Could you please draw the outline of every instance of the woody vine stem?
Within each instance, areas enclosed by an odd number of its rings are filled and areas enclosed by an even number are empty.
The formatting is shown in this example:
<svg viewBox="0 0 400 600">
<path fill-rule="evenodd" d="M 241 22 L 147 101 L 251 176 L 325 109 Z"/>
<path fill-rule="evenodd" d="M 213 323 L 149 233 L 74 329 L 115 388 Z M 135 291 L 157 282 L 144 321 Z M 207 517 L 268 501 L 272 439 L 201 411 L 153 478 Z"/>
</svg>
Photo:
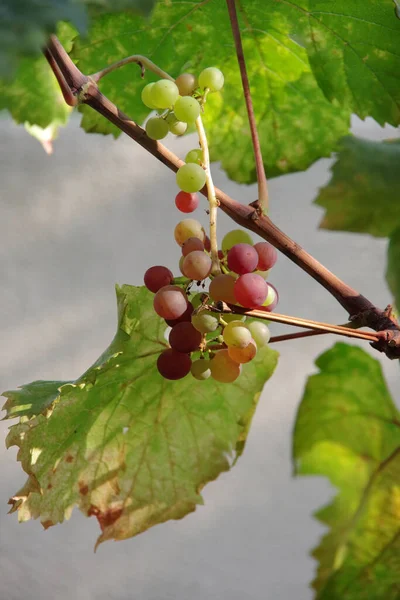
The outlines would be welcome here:
<svg viewBox="0 0 400 600">
<path fill-rule="evenodd" d="M 219 208 L 240 225 L 252 231 L 269 242 L 329 291 L 349 313 L 351 322 L 355 325 L 369 327 L 377 332 L 371 336 L 372 346 L 385 354 L 390 358 L 400 358 L 400 328 L 389 307 L 385 310 L 378 308 L 369 300 L 338 278 L 277 227 L 263 212 L 257 201 L 252 205 L 241 204 L 215 187 L 215 199 L 219 204 Z M 105 117 L 169 168 L 175 172 L 185 163 L 160 143 L 148 138 L 144 130 L 100 92 L 97 82 L 105 72 L 107 68 L 93 76 L 84 75 L 75 65 L 56 36 L 51 36 L 45 52 L 45 56 L 57 79 L 66 102 L 71 106 L 75 106 L 79 103 L 85 103 Z M 207 185 L 201 191 L 207 198 L 208 194 Z M 143 60 L 130 60 L 139 63 L 143 70 Z M 302 327 L 308 327 L 307 321 L 303 320 Z M 327 325 L 325 330 L 328 331 L 331 326 Z M 348 332 L 351 337 L 352 332 L 349 327 Z M 117 62 L 112 68 L 117 68 Z M 284 321 L 289 324 L 289 320 Z"/>
</svg>

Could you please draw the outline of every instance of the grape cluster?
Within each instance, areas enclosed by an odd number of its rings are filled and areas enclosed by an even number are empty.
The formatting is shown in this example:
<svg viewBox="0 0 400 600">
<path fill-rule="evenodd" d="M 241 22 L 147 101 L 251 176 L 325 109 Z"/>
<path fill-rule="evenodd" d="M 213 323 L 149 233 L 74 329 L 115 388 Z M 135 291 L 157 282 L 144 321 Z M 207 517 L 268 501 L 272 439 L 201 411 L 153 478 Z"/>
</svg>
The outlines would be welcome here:
<svg viewBox="0 0 400 600">
<path fill-rule="evenodd" d="M 272 312 L 278 303 L 278 291 L 266 279 L 277 258 L 276 249 L 267 242 L 253 243 L 251 236 L 244 230 L 233 230 L 224 236 L 218 256 L 222 273 L 215 275 L 212 271 L 211 244 L 200 222 L 192 218 L 185 218 L 175 226 L 174 237 L 181 250 L 179 268 L 183 276 L 175 279 L 172 272 L 164 266 L 152 266 L 144 275 L 145 286 L 154 294 L 154 310 L 171 328 L 168 339 L 170 347 L 161 353 L 157 361 L 157 369 L 163 377 L 170 380 L 181 379 L 190 373 L 198 380 L 212 378 L 219 382 L 228 383 L 235 381 L 241 372 L 241 365 L 250 361 L 255 357 L 258 349 L 270 341 L 269 327 L 261 321 L 249 320 L 238 314 L 223 314 L 210 310 L 220 302 L 252 309 L 257 307 Z M 165 113 L 147 120 L 146 133 L 154 139 L 161 139 L 170 131 L 183 133 L 188 125 L 200 115 L 202 100 L 208 92 L 221 90 L 224 80 L 223 74 L 217 68 L 211 67 L 202 71 L 197 81 L 194 75 L 184 73 L 174 81 L 164 80 L 146 85 L 142 92 L 142 100 L 149 108 L 168 109 Z M 206 182 L 202 149 L 193 149 L 185 156 L 185 164 L 177 172 L 176 181 L 180 190 L 175 199 L 175 206 L 183 213 L 192 213 L 199 205 L 198 192 Z"/>
</svg>

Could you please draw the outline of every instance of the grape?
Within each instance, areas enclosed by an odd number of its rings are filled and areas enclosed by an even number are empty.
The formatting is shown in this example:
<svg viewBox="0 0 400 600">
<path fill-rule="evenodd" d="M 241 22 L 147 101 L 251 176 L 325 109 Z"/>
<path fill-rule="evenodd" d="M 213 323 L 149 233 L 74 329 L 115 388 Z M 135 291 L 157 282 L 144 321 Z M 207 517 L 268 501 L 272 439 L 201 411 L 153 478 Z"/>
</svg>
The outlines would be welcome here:
<svg viewBox="0 0 400 600">
<path fill-rule="evenodd" d="M 256 356 L 257 352 L 257 347 L 255 341 L 252 339 L 246 347 L 242 348 L 232 346 L 228 347 L 228 351 L 229 357 L 233 360 L 238 363 L 245 363 L 249 362 Z"/>
<path fill-rule="evenodd" d="M 200 165 L 202 162 L 203 157 L 203 153 L 201 149 L 194 149 L 189 151 L 186 155 L 185 160 L 186 163 L 195 163 Z"/>
<path fill-rule="evenodd" d="M 279 299 L 279 295 L 276 289 L 272 284 L 268 283 L 268 294 L 265 300 L 262 305 L 268 312 L 272 312 L 276 307 L 278 303 Z"/>
<path fill-rule="evenodd" d="M 254 249 L 255 249 L 258 255 L 258 260 L 257 269 L 261 271 L 265 271 L 271 269 L 275 264 L 277 260 L 277 251 L 272 245 L 267 242 L 259 242 L 254 245 Z"/>
<path fill-rule="evenodd" d="M 151 292 L 156 293 L 160 289 L 165 286 L 170 285 L 173 279 L 173 275 L 171 271 L 167 268 L 163 266 L 153 266 L 146 271 L 144 275 L 144 284 Z"/>
<path fill-rule="evenodd" d="M 192 362 L 189 355 L 178 352 L 171 348 L 162 352 L 159 356 L 157 362 L 157 368 L 159 372 L 165 379 L 176 380 L 183 378 L 190 372 Z"/>
<path fill-rule="evenodd" d="M 227 324 L 224 329 L 223 334 L 223 339 L 227 346 L 234 346 L 242 348 L 246 347 L 250 342 L 252 338 L 250 331 L 247 328 L 241 321 L 234 320 Z"/>
<path fill-rule="evenodd" d="M 204 243 L 206 252 L 210 252 L 211 250 L 211 244 L 210 240 L 208 236 L 206 236 Z"/>
<path fill-rule="evenodd" d="M 213 332 L 218 328 L 219 324 L 218 318 L 210 311 L 205 311 L 205 310 L 191 316 L 191 321 L 193 325 L 196 330 L 203 334 Z"/>
<path fill-rule="evenodd" d="M 168 133 L 168 126 L 164 119 L 157 117 L 152 117 L 147 121 L 145 126 L 146 132 L 149 138 L 155 140 L 159 140 L 164 138 Z"/>
<path fill-rule="evenodd" d="M 196 99 L 189 96 L 180 96 L 176 101 L 174 105 L 174 111 L 177 119 L 186 123 L 193 123 L 197 118 L 200 114 L 201 109 L 199 103 Z"/>
<path fill-rule="evenodd" d="M 236 280 L 234 290 L 236 301 L 243 306 L 247 308 L 254 308 L 263 304 L 268 294 L 268 284 L 258 275 L 251 273 L 243 274 Z"/>
<path fill-rule="evenodd" d="M 179 286 L 167 285 L 158 290 L 154 297 L 153 303 L 155 312 L 161 317 L 165 319 L 177 319 L 183 315 L 187 309 L 188 303 L 187 297 L 184 291 Z"/>
<path fill-rule="evenodd" d="M 204 88 L 208 88 L 211 92 L 215 92 L 221 90 L 223 86 L 224 82 L 224 76 L 222 72 L 218 69 L 214 67 L 208 67 L 201 72 L 199 76 L 199 87 Z"/>
<path fill-rule="evenodd" d="M 193 163 L 188 163 L 179 168 L 176 174 L 176 181 L 179 188 L 183 191 L 191 193 L 196 192 L 202 189 L 205 184 L 206 180 L 206 176 L 205 172 L 201 166 Z"/>
<path fill-rule="evenodd" d="M 268 344 L 271 336 L 268 326 L 263 323 L 259 321 L 253 321 L 247 325 L 258 348 L 262 347 Z"/>
<path fill-rule="evenodd" d="M 233 277 L 227 274 L 223 274 L 215 277 L 211 282 L 209 288 L 209 292 L 212 299 L 216 302 L 223 301 L 229 304 L 236 304 L 237 302 L 234 293 L 234 289 L 235 281 Z"/>
<path fill-rule="evenodd" d="M 179 96 L 179 90 L 176 84 L 172 81 L 165 79 L 163 79 L 153 84 L 154 85 L 151 90 L 151 98 L 157 108 L 165 109 L 173 106 L 175 102 Z"/>
<path fill-rule="evenodd" d="M 181 322 L 190 321 L 191 321 L 191 318 L 194 308 L 191 302 L 188 302 L 188 305 L 186 311 L 179 318 L 175 319 L 165 319 L 166 322 L 168 326 L 172 327 Z"/>
<path fill-rule="evenodd" d="M 177 243 L 181 246 L 191 237 L 195 237 L 199 239 L 204 242 L 205 238 L 205 232 L 202 226 L 198 221 L 194 219 L 188 218 L 189 219 L 184 219 L 177 224 L 174 231 L 174 236 Z"/>
<path fill-rule="evenodd" d="M 196 193 L 191 193 L 180 191 L 177 195 L 175 199 L 175 204 L 178 209 L 182 212 L 187 213 L 191 213 L 197 208 L 199 203 L 199 199 Z"/>
<path fill-rule="evenodd" d="M 241 368 L 239 364 L 231 359 L 226 348 L 217 352 L 210 362 L 211 377 L 221 383 L 230 383 L 236 380 L 240 374 Z"/>
<path fill-rule="evenodd" d="M 185 257 L 181 256 L 179 260 L 179 268 L 182 275 L 184 276 L 183 269 L 182 271 L 183 266 L 183 262 Z"/>
<path fill-rule="evenodd" d="M 173 134 L 178 136 L 182 135 L 186 132 L 187 128 L 187 123 L 178 120 L 173 112 L 172 112 L 167 115 L 166 119 L 165 119 L 168 125 L 169 131 Z"/>
<path fill-rule="evenodd" d="M 211 374 L 210 365 L 210 361 L 203 359 L 198 359 L 192 363 L 191 369 L 191 373 L 195 379 L 200 380 L 205 380 L 209 378 Z"/>
<path fill-rule="evenodd" d="M 155 109 L 157 108 L 153 101 L 152 100 L 152 89 L 154 85 L 154 83 L 149 83 L 144 87 L 142 91 L 141 96 L 142 101 L 148 108 Z"/>
<path fill-rule="evenodd" d="M 258 255 L 255 249 L 250 244 L 240 243 L 233 246 L 228 253 L 227 260 L 229 269 L 240 275 L 247 273 L 251 273 L 256 268 L 258 260 Z"/>
<path fill-rule="evenodd" d="M 194 90 L 198 87 L 197 78 L 193 74 L 187 73 L 183 73 L 176 78 L 175 82 L 179 90 L 180 96 L 188 96 L 192 94 Z"/>
<path fill-rule="evenodd" d="M 203 251 L 196 250 L 189 253 L 185 258 L 182 268 L 184 275 L 190 279 L 200 281 L 206 278 L 210 274 L 212 265 L 212 261 L 208 254 Z"/>
<path fill-rule="evenodd" d="M 229 232 L 225 235 L 222 241 L 221 247 L 224 253 L 228 252 L 234 245 L 241 243 L 245 243 L 253 246 L 253 241 L 249 233 L 243 230 L 236 229 Z"/>
<path fill-rule="evenodd" d="M 187 240 L 186 240 L 182 246 L 182 255 L 185 257 L 189 254 L 194 251 L 204 251 L 204 245 L 202 241 L 199 239 L 194 237 Z"/>
<path fill-rule="evenodd" d="M 243 322 L 246 321 L 246 315 L 235 314 L 231 313 L 233 314 L 224 313 L 223 316 L 224 321 L 228 323 L 232 321 L 239 321 Z"/>
<path fill-rule="evenodd" d="M 253 271 L 253 273 L 259 275 L 265 280 L 267 279 L 270 271 L 269 270 L 263 271 L 256 269 L 258 270 Z"/>
<path fill-rule="evenodd" d="M 171 347 L 179 352 L 188 353 L 198 349 L 202 340 L 202 336 L 200 332 L 195 329 L 191 322 L 181 322 L 174 326 L 171 330 L 169 337 L 169 342 Z"/>
</svg>

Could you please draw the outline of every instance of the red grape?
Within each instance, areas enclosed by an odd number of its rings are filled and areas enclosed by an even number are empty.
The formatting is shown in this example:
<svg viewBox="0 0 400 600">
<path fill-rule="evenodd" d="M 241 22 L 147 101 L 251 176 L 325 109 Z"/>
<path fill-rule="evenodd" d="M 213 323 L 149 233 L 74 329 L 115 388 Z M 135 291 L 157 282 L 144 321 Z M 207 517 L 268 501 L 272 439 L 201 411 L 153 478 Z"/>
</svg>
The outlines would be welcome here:
<svg viewBox="0 0 400 600">
<path fill-rule="evenodd" d="M 186 376 L 190 371 L 192 362 L 189 355 L 178 352 L 171 348 L 162 352 L 159 356 L 157 362 L 157 368 L 160 374 L 165 378 L 171 380 L 177 380 Z"/>
<path fill-rule="evenodd" d="M 173 279 L 173 275 L 171 271 L 167 268 L 163 266 L 153 266 L 146 271 L 144 275 L 144 284 L 151 292 L 156 293 L 160 289 L 165 286 L 170 285 Z"/>
<path fill-rule="evenodd" d="M 266 271 L 272 268 L 275 264 L 277 260 L 277 253 L 276 249 L 272 245 L 267 242 L 259 242 L 254 245 L 254 249 L 255 249 L 258 255 L 258 260 L 257 269 L 261 271 Z"/>
<path fill-rule="evenodd" d="M 169 335 L 169 342 L 171 347 L 178 352 L 189 353 L 199 348 L 202 338 L 201 333 L 194 328 L 191 322 L 181 322 L 173 327 Z"/>
<path fill-rule="evenodd" d="M 194 309 L 193 305 L 189 302 L 186 311 L 177 319 L 165 319 L 167 325 L 171 327 L 173 327 L 177 324 L 182 322 L 191 321 L 191 317 Z"/>
<path fill-rule="evenodd" d="M 199 196 L 195 193 L 191 193 L 180 191 L 177 195 L 175 199 L 175 205 L 181 212 L 186 213 L 190 213 L 194 211 L 198 207 L 199 201 Z"/>
<path fill-rule="evenodd" d="M 227 258 L 228 266 L 230 270 L 240 275 L 250 273 L 256 269 L 259 258 L 256 250 L 248 244 L 244 243 L 234 245 L 229 251 Z"/>
<path fill-rule="evenodd" d="M 167 285 L 161 288 L 155 295 L 153 304 L 155 312 L 161 317 L 165 319 L 177 319 L 183 315 L 187 309 L 188 303 L 187 297 L 184 291 L 178 286 Z"/>
<path fill-rule="evenodd" d="M 222 274 L 215 277 L 211 282 L 209 288 L 209 292 L 211 297 L 215 302 L 222 301 L 231 304 L 236 304 L 237 302 L 235 297 L 234 292 L 235 279 L 230 275 L 226 274 Z"/>
<path fill-rule="evenodd" d="M 268 285 L 262 277 L 256 274 L 248 273 L 240 276 L 236 281 L 234 287 L 235 300 L 244 307 L 249 308 L 254 308 L 263 304 L 268 294 Z"/>
<path fill-rule="evenodd" d="M 206 278 L 210 274 L 212 266 L 212 262 L 210 256 L 203 251 L 193 251 L 188 254 L 184 259 L 182 267 L 182 271 L 186 277 L 193 280 L 200 281 Z"/>
<path fill-rule="evenodd" d="M 211 250 L 211 244 L 210 240 L 208 236 L 206 236 L 205 239 L 204 243 L 205 249 L 208 252 L 212 251 Z"/>
<path fill-rule="evenodd" d="M 200 239 L 193 237 L 185 241 L 182 246 L 182 254 L 183 256 L 187 256 L 190 252 L 195 251 L 204 251 L 204 245 L 203 243 Z"/>
</svg>

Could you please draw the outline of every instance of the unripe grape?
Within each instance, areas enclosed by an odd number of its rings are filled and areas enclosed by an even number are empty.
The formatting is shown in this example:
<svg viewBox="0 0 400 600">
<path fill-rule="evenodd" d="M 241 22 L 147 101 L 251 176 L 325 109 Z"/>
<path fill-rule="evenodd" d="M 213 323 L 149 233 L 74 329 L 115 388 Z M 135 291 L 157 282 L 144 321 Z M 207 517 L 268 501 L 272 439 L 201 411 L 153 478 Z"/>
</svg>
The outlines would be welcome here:
<svg viewBox="0 0 400 600">
<path fill-rule="evenodd" d="M 196 250 L 189 253 L 185 258 L 183 262 L 182 268 L 184 275 L 190 279 L 197 281 L 201 281 L 210 275 L 212 264 L 211 257 L 203 251 Z"/>
<path fill-rule="evenodd" d="M 164 138 L 168 133 L 168 126 L 164 119 L 157 117 L 151 117 L 146 123 L 145 127 L 148 137 L 154 140 L 159 140 Z"/>
<path fill-rule="evenodd" d="M 173 106 L 175 102 L 179 96 L 179 92 L 178 88 L 174 82 L 166 79 L 161 80 L 156 82 L 151 89 L 151 98 L 157 108 L 165 109 Z"/>
<path fill-rule="evenodd" d="M 197 79 L 194 74 L 187 73 L 183 73 L 176 78 L 175 82 L 179 90 L 179 94 L 182 96 L 188 96 L 192 94 L 194 90 L 198 87 Z"/>
<path fill-rule="evenodd" d="M 184 291 L 180 287 L 172 285 L 167 285 L 158 290 L 154 297 L 153 305 L 156 313 L 161 317 L 165 319 L 177 319 L 183 315 L 187 309 L 188 303 L 187 297 Z"/>
<path fill-rule="evenodd" d="M 234 381 L 239 377 L 241 370 L 241 366 L 230 358 L 227 348 L 217 352 L 210 362 L 211 377 L 219 382 L 226 383 L 230 383 Z"/>
<path fill-rule="evenodd" d="M 226 234 L 222 240 L 221 249 L 222 247 L 223 252 L 227 253 L 231 248 L 237 244 L 241 243 L 245 243 L 253 246 L 253 241 L 250 235 L 247 231 L 237 229 L 231 231 Z"/>
<path fill-rule="evenodd" d="M 208 67 L 201 72 L 199 76 L 199 87 L 204 88 L 208 88 L 211 92 L 215 92 L 221 90 L 224 84 L 224 76 L 222 72 L 218 68 L 212 67 Z"/>
<path fill-rule="evenodd" d="M 169 131 L 173 134 L 179 136 L 183 135 L 186 132 L 187 128 L 187 123 L 178 120 L 173 112 L 172 112 L 167 115 L 166 119 L 165 119 L 168 125 Z"/>
<path fill-rule="evenodd" d="M 256 356 L 257 352 L 257 347 L 255 341 L 251 339 L 250 343 L 246 347 L 242 348 L 231 346 L 228 347 L 228 353 L 231 359 L 240 364 L 249 362 Z"/>
<path fill-rule="evenodd" d="M 235 320 L 228 323 L 225 327 L 223 333 L 223 338 L 228 347 L 233 346 L 242 348 L 247 346 L 250 342 L 252 338 L 251 334 L 249 330 L 242 321 Z"/>
<path fill-rule="evenodd" d="M 186 163 L 195 163 L 201 165 L 203 156 L 203 153 L 201 149 L 194 149 L 189 151 L 186 155 L 185 160 Z"/>
<path fill-rule="evenodd" d="M 209 288 L 209 292 L 212 299 L 216 302 L 223 301 L 229 304 L 237 304 L 237 302 L 234 293 L 234 289 L 235 281 L 233 277 L 227 274 L 222 274 L 215 277 L 211 282 Z"/>
<path fill-rule="evenodd" d="M 190 193 L 197 192 L 202 189 L 206 182 L 206 174 L 204 170 L 201 166 L 197 164 L 190 163 L 186 164 L 179 168 L 176 174 L 176 181 L 179 188 L 184 191 Z"/>
<path fill-rule="evenodd" d="M 219 324 L 218 318 L 216 318 L 215 314 L 210 311 L 203 310 L 197 314 L 192 315 L 191 321 L 196 330 L 203 334 L 210 333 L 214 331 L 218 328 Z"/>
<path fill-rule="evenodd" d="M 194 219 L 188 218 L 189 219 L 184 219 L 177 224 L 174 231 L 174 237 L 176 242 L 181 246 L 190 238 L 193 237 L 200 239 L 204 244 L 205 236 L 205 231 L 200 222 Z"/>
<path fill-rule="evenodd" d="M 184 122 L 189 123 L 193 123 L 197 118 L 200 115 L 201 109 L 199 102 L 194 98 L 190 96 L 180 96 L 176 101 L 174 105 L 174 112 L 177 119 Z"/>
<path fill-rule="evenodd" d="M 191 373 L 195 379 L 200 380 L 205 380 L 209 378 L 211 374 L 210 365 L 210 361 L 205 359 L 198 359 L 192 363 L 191 369 Z"/>
<path fill-rule="evenodd" d="M 152 99 L 152 89 L 154 85 L 154 82 L 146 85 L 143 89 L 141 95 L 142 102 L 149 108 L 154 109 L 158 108 L 157 107 L 154 103 Z"/>
<path fill-rule="evenodd" d="M 253 321 L 247 325 L 258 348 L 262 347 L 268 344 L 271 336 L 268 326 L 263 323 L 259 321 Z"/>
<path fill-rule="evenodd" d="M 278 303 L 279 299 L 279 295 L 277 290 L 276 289 L 272 284 L 268 283 L 268 293 L 266 298 L 262 305 L 268 312 L 272 312 L 276 307 Z"/>
<path fill-rule="evenodd" d="M 186 376 L 190 371 L 192 362 L 188 354 L 181 353 L 171 348 L 169 348 L 160 354 L 157 361 L 157 368 L 160 374 L 165 378 L 171 380 L 178 380 Z"/>
</svg>

